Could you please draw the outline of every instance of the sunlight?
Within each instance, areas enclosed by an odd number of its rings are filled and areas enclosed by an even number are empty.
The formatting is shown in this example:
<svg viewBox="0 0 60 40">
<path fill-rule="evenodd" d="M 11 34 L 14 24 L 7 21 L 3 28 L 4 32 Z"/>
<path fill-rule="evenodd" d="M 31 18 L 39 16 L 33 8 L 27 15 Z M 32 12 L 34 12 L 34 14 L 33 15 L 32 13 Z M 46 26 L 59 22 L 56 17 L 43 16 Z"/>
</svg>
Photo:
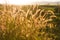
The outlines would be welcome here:
<svg viewBox="0 0 60 40">
<path fill-rule="evenodd" d="M 0 3 L 6 3 L 7 2 L 9 4 L 15 4 L 19 5 L 26 4 L 31 4 L 33 2 L 38 2 L 40 0 L 0 0 Z"/>
<path fill-rule="evenodd" d="M 25 5 L 30 4 L 34 2 L 59 2 L 60 0 L 51 0 L 53 1 L 49 0 L 0 0 L 0 3 L 6 3 L 7 1 L 8 4 L 12 4 L 21 5 L 25 4 L 23 5 L 27 4 Z"/>
</svg>

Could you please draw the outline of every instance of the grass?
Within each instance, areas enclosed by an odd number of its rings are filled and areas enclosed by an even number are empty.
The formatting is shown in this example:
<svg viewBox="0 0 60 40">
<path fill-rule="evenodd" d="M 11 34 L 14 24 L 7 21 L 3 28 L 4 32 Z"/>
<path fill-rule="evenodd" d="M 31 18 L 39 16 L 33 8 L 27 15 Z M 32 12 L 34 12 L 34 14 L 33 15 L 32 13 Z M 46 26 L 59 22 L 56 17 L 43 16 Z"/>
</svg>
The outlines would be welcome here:
<svg viewBox="0 0 60 40">
<path fill-rule="evenodd" d="M 8 7 L 4 6 L 3 10 L 0 10 L 0 40 L 56 40 L 57 36 L 55 33 L 52 32 L 55 30 L 52 30 L 56 27 L 56 23 L 52 20 L 54 19 L 58 18 L 57 17 L 54 12 L 54 8 L 52 11 L 50 7 L 50 9 L 46 8 L 38 8 L 41 6 L 37 5 L 29 5 L 27 6 L 18 6 L 20 7 L 14 6 L 6 6 Z M 24 9 L 22 8 L 26 7 L 26 9 Z M 9 7 L 10 7 L 10 8 L 9 9 Z M 6 8 L 7 8 L 7 9 L 6 10 Z"/>
</svg>

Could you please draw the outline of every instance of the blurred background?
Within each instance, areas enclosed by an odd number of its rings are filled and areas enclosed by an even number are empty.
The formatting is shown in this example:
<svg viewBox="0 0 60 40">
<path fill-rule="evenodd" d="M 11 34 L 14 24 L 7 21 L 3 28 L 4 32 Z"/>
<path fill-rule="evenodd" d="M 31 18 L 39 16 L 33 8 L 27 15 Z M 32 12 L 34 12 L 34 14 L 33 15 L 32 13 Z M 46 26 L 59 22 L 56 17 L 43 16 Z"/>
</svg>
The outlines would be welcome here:
<svg viewBox="0 0 60 40">
<path fill-rule="evenodd" d="M 56 4 L 60 2 L 60 0 L 0 0 L 0 4 L 5 4 L 5 3 L 18 5 L 22 5 L 33 4 L 39 3 L 42 4 Z"/>
</svg>

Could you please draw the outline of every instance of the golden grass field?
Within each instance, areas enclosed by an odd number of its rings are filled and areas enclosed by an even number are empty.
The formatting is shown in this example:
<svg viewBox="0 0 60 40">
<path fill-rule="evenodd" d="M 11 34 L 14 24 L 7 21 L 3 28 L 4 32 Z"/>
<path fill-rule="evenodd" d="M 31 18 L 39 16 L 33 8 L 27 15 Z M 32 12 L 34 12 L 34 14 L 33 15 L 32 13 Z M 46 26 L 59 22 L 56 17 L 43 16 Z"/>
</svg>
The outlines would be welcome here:
<svg viewBox="0 0 60 40">
<path fill-rule="evenodd" d="M 57 14 L 60 12 L 57 13 L 56 10 L 57 12 L 57 8 L 60 9 L 57 7 L 60 7 L 60 6 L 58 6 L 54 7 L 56 6 L 52 7 L 54 6 L 48 6 L 48 4 L 45 8 L 45 6 L 35 5 L 26 5 L 22 6 L 10 5 L 1 5 L 0 3 L 0 40 L 60 40 L 60 30 L 59 32 L 60 25 L 59 27 L 60 23 L 59 24 L 60 20 L 59 16 L 60 18 L 60 16 L 55 14 Z"/>
</svg>

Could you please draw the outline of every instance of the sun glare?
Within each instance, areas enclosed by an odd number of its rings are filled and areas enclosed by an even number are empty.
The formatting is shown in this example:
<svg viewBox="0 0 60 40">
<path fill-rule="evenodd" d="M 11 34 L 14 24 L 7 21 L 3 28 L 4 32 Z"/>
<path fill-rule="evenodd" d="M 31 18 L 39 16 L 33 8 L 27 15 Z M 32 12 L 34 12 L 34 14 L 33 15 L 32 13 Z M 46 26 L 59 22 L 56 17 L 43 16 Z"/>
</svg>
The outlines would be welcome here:
<svg viewBox="0 0 60 40">
<path fill-rule="evenodd" d="M 8 4 L 12 4 L 21 5 L 25 4 L 23 5 L 27 4 L 25 5 L 30 4 L 34 2 L 57 2 L 58 1 L 59 3 L 60 0 L 51 0 L 53 1 L 49 0 L 0 0 L 0 3 L 6 3 L 7 1 Z"/>
<path fill-rule="evenodd" d="M 0 3 L 6 3 L 7 2 L 9 4 L 13 4 L 22 5 L 25 4 L 23 5 L 27 4 L 31 4 L 33 2 L 38 2 L 40 0 L 0 0 Z"/>
</svg>

